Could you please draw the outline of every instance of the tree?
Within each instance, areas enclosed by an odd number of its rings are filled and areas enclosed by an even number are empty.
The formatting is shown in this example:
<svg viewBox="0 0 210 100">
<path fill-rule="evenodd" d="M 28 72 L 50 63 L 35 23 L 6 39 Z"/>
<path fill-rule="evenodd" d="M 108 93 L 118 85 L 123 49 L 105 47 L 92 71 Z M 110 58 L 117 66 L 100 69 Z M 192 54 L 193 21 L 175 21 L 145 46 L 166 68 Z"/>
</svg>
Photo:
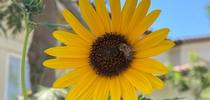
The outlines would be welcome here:
<svg viewBox="0 0 210 100">
<path fill-rule="evenodd" d="M 207 4 L 207 10 L 210 18 L 210 3 L 208 6 Z"/>
<path fill-rule="evenodd" d="M 32 43 L 31 43 L 28 54 L 31 70 L 30 75 L 31 73 L 31 80 L 32 86 L 35 86 L 35 89 L 37 85 L 42 84 L 40 85 L 50 86 L 53 81 L 54 81 L 55 77 L 55 73 L 53 70 L 44 68 L 42 64 L 43 60 L 49 57 L 42 52 L 48 47 L 55 46 L 57 42 L 54 40 L 51 34 L 54 29 L 45 27 L 46 26 L 37 26 L 33 33 Z M 42 11 L 42 13 L 37 16 L 34 17 L 35 21 L 38 22 L 43 22 L 48 21 L 53 22 L 57 20 L 59 14 L 54 0 L 46 0 L 44 1 L 45 7 Z"/>
</svg>

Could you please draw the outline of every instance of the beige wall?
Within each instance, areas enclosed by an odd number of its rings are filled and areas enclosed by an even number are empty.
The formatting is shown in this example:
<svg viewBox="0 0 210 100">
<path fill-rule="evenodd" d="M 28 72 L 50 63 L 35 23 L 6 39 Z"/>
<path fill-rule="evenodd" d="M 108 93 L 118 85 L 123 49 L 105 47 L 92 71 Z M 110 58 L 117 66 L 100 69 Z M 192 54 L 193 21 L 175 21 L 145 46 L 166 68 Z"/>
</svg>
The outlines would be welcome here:
<svg viewBox="0 0 210 100">
<path fill-rule="evenodd" d="M 198 41 L 184 42 L 180 45 L 178 45 L 173 48 L 167 52 L 156 57 L 155 58 L 159 60 L 168 64 L 169 63 L 173 64 L 174 65 L 178 65 L 185 64 L 189 62 L 189 56 L 190 52 L 195 52 L 201 60 L 203 60 L 209 63 L 210 63 L 210 40 L 202 40 Z"/>
<path fill-rule="evenodd" d="M 189 55 L 189 51 L 192 51 L 197 53 L 199 58 L 201 58 L 203 60 L 210 62 L 210 39 L 208 40 L 195 42 L 191 42 L 184 44 L 180 46 L 181 50 L 181 63 L 185 63 L 188 62 L 187 55 L 188 53 Z"/>
</svg>

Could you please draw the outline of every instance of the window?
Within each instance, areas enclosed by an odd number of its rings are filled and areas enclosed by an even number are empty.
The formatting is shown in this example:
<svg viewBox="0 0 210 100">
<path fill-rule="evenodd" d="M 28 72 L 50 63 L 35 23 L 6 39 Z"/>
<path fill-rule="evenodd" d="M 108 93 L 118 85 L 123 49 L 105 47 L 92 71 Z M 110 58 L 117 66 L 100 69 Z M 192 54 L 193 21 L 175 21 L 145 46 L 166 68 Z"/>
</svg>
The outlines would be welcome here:
<svg viewBox="0 0 210 100">
<path fill-rule="evenodd" d="M 10 55 L 8 61 L 9 59 L 8 72 L 7 86 L 6 88 L 7 92 L 6 90 L 6 100 L 16 100 L 18 96 L 20 96 L 22 94 L 21 91 L 21 77 L 20 73 L 21 73 L 20 61 L 20 57 L 12 55 Z M 26 84 L 28 91 L 30 88 L 30 68 L 28 63 L 26 63 L 25 76 Z"/>
</svg>

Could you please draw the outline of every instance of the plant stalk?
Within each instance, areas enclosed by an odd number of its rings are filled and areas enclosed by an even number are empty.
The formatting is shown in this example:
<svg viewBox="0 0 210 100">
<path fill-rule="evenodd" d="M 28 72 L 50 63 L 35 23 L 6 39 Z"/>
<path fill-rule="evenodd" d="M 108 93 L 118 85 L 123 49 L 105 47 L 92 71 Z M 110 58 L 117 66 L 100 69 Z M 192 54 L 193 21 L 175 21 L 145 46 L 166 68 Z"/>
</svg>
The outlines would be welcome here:
<svg viewBox="0 0 210 100">
<path fill-rule="evenodd" d="M 28 26 L 29 22 L 28 24 L 29 20 L 29 14 L 26 12 L 25 11 L 24 17 L 25 27 L 25 31 L 24 42 L 22 50 L 21 65 L 21 84 L 22 92 L 24 99 L 24 100 L 28 100 L 27 89 L 26 88 L 25 73 L 25 67 L 27 52 L 27 48 L 29 41 L 30 27 Z"/>
</svg>

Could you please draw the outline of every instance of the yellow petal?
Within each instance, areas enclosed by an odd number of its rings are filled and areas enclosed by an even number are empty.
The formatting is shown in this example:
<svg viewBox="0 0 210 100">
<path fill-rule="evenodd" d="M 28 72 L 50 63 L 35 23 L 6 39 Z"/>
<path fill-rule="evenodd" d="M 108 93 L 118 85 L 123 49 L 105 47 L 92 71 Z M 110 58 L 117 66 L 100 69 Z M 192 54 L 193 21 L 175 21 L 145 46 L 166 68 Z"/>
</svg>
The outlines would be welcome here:
<svg viewBox="0 0 210 100">
<path fill-rule="evenodd" d="M 149 27 L 153 24 L 158 17 L 160 13 L 160 10 L 155 10 L 153 11 L 143 19 L 143 21 L 136 26 L 132 31 L 129 36 L 129 38 L 132 42 L 132 43 L 136 42 L 136 38 L 137 40 L 140 36 L 141 35 L 146 31 L 147 31 Z"/>
<path fill-rule="evenodd" d="M 131 64 L 132 68 L 134 68 L 140 71 L 153 74 L 165 74 L 169 71 L 168 70 L 165 66 L 165 65 L 160 62 L 149 58 L 144 58 L 146 59 L 135 59 L 132 64 L 132 66 Z"/>
<path fill-rule="evenodd" d="M 88 52 L 89 52 L 88 50 L 84 48 L 74 47 L 63 46 L 60 46 L 56 47 L 50 48 L 44 51 L 46 54 L 53 56 L 65 58 L 87 58 L 88 56 Z"/>
<path fill-rule="evenodd" d="M 123 100 L 137 100 L 138 98 L 136 94 L 135 88 L 134 88 L 124 76 L 120 76 L 120 81 L 122 94 Z"/>
<path fill-rule="evenodd" d="M 168 28 L 164 28 L 153 32 L 146 36 L 141 40 L 138 41 L 137 44 L 135 44 L 134 48 L 139 49 L 143 49 L 141 50 L 146 49 L 150 47 L 153 47 L 157 45 L 161 42 L 165 40 L 169 32 L 169 29 Z"/>
<path fill-rule="evenodd" d="M 103 89 L 102 83 L 103 85 L 104 80 L 102 76 L 98 81 L 95 87 L 95 89 L 93 93 L 92 100 L 101 100 L 97 98 L 101 98 L 98 96 L 99 91 L 100 92 L 102 91 L 100 90 L 102 86 Z"/>
<path fill-rule="evenodd" d="M 109 81 L 111 82 L 110 85 L 110 92 L 111 100 L 121 100 L 121 91 L 119 79 L 118 78 L 120 77 L 114 77 Z"/>
<path fill-rule="evenodd" d="M 128 79 L 130 83 L 140 91 L 144 93 L 145 94 L 151 94 L 152 90 L 152 86 L 147 78 L 145 78 L 145 76 L 141 73 L 134 69 L 129 69 L 127 70 L 129 71 L 125 72 L 124 77 L 126 77 L 127 81 Z"/>
<path fill-rule="evenodd" d="M 90 85 L 86 92 L 85 92 L 77 99 L 82 100 L 90 100 L 91 96 L 92 98 L 93 93 L 95 90 L 97 84 L 100 77 L 97 77 L 94 82 Z"/>
<path fill-rule="evenodd" d="M 91 33 L 78 21 L 73 14 L 66 9 L 64 9 L 63 14 L 63 15 L 65 19 L 77 34 L 83 39 L 90 43 L 92 43 L 92 42 L 95 38 L 93 34 Z"/>
<path fill-rule="evenodd" d="M 93 32 L 94 33 L 98 35 L 102 34 L 106 33 L 105 32 L 102 22 L 96 12 L 92 6 L 89 2 L 88 0 L 79 0 L 79 2 L 81 13 L 83 17 L 84 21 L 85 20 L 89 27 Z"/>
<path fill-rule="evenodd" d="M 101 81 L 99 89 L 99 90 L 101 90 L 96 92 L 95 90 L 95 95 L 93 96 L 93 100 L 107 100 L 108 99 L 109 91 L 109 79 L 107 78 L 103 78 Z"/>
<path fill-rule="evenodd" d="M 73 33 L 62 31 L 54 31 L 53 34 L 54 37 L 58 40 L 66 45 L 77 47 L 79 46 L 80 47 L 85 47 L 83 46 L 88 47 L 89 45 L 91 44 L 89 44 L 85 41 L 82 39 L 77 35 Z"/>
<path fill-rule="evenodd" d="M 88 65 L 87 67 L 80 68 L 72 71 L 64 75 L 56 80 L 53 84 L 53 88 L 63 88 L 68 87 L 73 84 L 77 83 L 77 85 L 79 81 L 83 78 L 85 72 L 86 74 L 89 70 L 90 69 Z"/>
<path fill-rule="evenodd" d="M 47 67 L 47 68 L 60 69 L 73 68 L 77 68 L 82 67 L 86 65 L 88 65 L 88 61 L 87 59 L 89 58 L 85 58 L 81 59 L 83 58 L 78 59 L 74 58 L 73 59 L 71 58 L 58 58 L 54 59 L 50 59 L 43 62 L 43 65 Z"/>
<path fill-rule="evenodd" d="M 120 32 L 120 28 L 121 18 L 121 11 L 120 0 L 109 0 L 110 4 L 111 14 L 111 28 L 112 32 Z"/>
<path fill-rule="evenodd" d="M 95 0 L 96 10 L 97 13 L 102 21 L 104 25 L 105 32 L 110 33 L 111 31 L 110 19 L 109 14 L 106 8 L 106 6 L 104 0 Z"/>
<path fill-rule="evenodd" d="M 127 33 L 131 32 L 135 26 L 139 23 L 141 23 L 144 17 L 145 17 L 150 6 L 151 1 L 149 0 L 142 0 L 141 2 L 136 9 L 130 22 L 127 28 L 124 29 L 127 29 L 126 32 Z"/>
<path fill-rule="evenodd" d="M 90 71 L 90 69 L 84 73 L 82 73 L 84 77 L 81 79 L 82 80 L 78 82 L 71 90 L 67 95 L 66 98 L 66 100 L 76 100 L 74 99 L 78 100 L 76 99 L 80 96 L 82 96 L 80 95 L 87 91 L 87 89 L 92 85 L 90 84 L 94 84 L 93 83 L 97 77 L 97 74 L 96 76 L 95 72 L 92 71 L 92 68 Z"/>
<path fill-rule="evenodd" d="M 131 19 L 135 10 L 137 2 L 137 0 L 126 0 L 125 5 L 123 8 L 122 12 L 121 27 L 120 33 L 125 34 L 125 30 L 128 26 Z"/>
<path fill-rule="evenodd" d="M 151 47 L 147 49 L 137 50 L 136 55 L 134 55 L 138 58 L 142 58 L 155 56 L 160 54 L 168 50 L 174 46 L 176 44 L 173 42 L 168 40 L 164 40 L 166 41 L 163 41 L 157 45 L 153 47 Z"/>
<path fill-rule="evenodd" d="M 142 72 L 145 77 L 149 80 L 151 84 L 154 89 L 162 89 L 164 86 L 164 84 L 162 80 L 161 81 L 158 77 L 151 75 L 153 74 L 144 73 Z"/>
</svg>

